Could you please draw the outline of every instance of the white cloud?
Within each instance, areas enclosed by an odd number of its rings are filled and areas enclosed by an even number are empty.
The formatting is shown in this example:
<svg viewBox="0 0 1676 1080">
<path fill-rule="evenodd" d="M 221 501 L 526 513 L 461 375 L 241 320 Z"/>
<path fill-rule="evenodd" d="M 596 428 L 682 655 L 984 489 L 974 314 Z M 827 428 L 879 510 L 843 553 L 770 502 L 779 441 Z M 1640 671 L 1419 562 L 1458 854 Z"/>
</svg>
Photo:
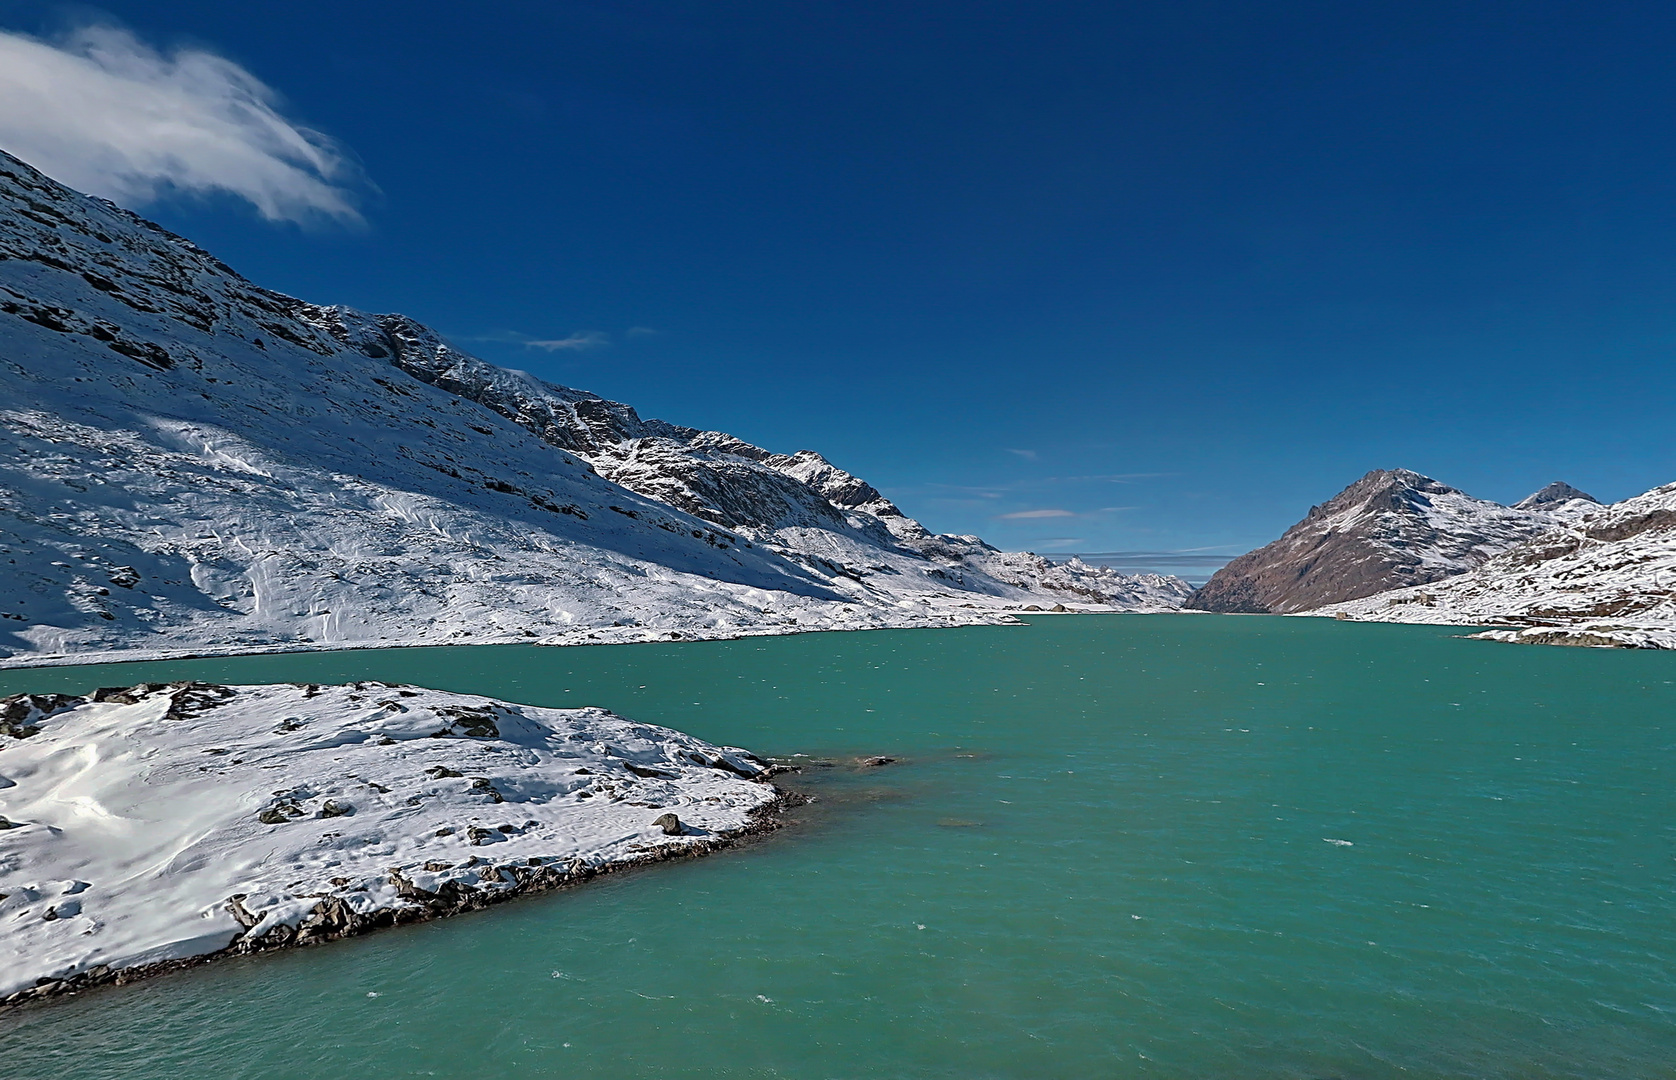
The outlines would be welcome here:
<svg viewBox="0 0 1676 1080">
<path fill-rule="evenodd" d="M 1037 451 L 1030 449 L 1002 448 L 1007 452 L 1018 456 L 1027 460 L 1035 461 L 1038 457 Z"/>
<path fill-rule="evenodd" d="M 527 340 L 521 343 L 527 347 L 543 349 L 548 352 L 565 351 L 580 351 L 598 347 L 608 344 L 610 339 L 607 334 L 596 331 L 577 332 L 561 339 L 537 340 Z"/>
<path fill-rule="evenodd" d="M 52 42 L 0 30 L 0 147 L 71 187 L 135 206 L 171 190 L 199 193 L 226 192 L 246 199 L 268 220 L 361 220 L 350 198 L 359 173 L 332 141 L 279 115 L 276 93 L 236 63 L 202 50 L 185 48 L 164 55 L 122 29 L 94 25 Z"/>
<path fill-rule="evenodd" d="M 659 331 L 653 328 L 642 326 L 634 326 L 625 331 L 625 337 L 630 338 L 646 337 L 659 335 Z"/>
<path fill-rule="evenodd" d="M 1077 516 L 1074 512 L 1063 509 L 1040 509 L 1034 510 L 1022 511 L 998 515 L 996 520 L 1044 519 L 1049 518 L 1064 518 Z"/>
</svg>

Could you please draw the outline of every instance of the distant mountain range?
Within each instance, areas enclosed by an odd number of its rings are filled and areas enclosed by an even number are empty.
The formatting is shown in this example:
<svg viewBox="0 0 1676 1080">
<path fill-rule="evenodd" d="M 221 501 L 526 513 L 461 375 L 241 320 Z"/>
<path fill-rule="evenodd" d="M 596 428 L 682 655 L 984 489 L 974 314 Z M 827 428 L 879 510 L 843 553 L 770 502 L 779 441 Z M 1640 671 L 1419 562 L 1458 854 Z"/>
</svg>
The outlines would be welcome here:
<svg viewBox="0 0 1676 1080">
<path fill-rule="evenodd" d="M 730 436 L 642 418 L 629 406 L 485 364 L 412 319 L 307 303 L 254 285 L 195 245 L 110 203 L 78 194 L 0 152 L 0 641 L 0 662 L 286 648 L 464 641 L 631 641 L 884 626 L 955 625 L 1009 620 L 1011 611 L 1065 607 L 1112 611 L 1172 611 L 1191 590 L 1181 579 L 1001 552 L 973 536 L 934 535 L 871 487 L 810 451 L 777 455 Z"/>
<path fill-rule="evenodd" d="M 1153 573 L 1173 575 L 1202 584 L 1213 574 L 1233 558 L 1231 554 L 1212 554 L 1202 551 L 1160 551 L 1136 550 L 1132 551 L 1065 553 L 1044 553 L 1046 557 L 1056 562 L 1068 562 L 1074 558 L 1092 566 L 1108 567 L 1124 574 Z"/>
</svg>

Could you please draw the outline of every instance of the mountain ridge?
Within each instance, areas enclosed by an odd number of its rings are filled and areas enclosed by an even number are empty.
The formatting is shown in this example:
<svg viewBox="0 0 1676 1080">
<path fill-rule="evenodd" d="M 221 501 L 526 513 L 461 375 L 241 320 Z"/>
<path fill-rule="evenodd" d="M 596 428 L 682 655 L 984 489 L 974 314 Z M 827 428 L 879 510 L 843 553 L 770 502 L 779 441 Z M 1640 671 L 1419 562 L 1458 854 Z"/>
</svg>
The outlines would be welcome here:
<svg viewBox="0 0 1676 1080">
<path fill-rule="evenodd" d="M 1004 621 L 1008 610 L 1071 603 L 1107 610 L 1172 610 L 1190 589 L 1183 582 L 1000 552 L 974 537 L 936 536 L 867 484 L 810 451 L 781 456 L 724 435 L 641 418 L 631 407 L 490 365 L 456 349 L 417 321 L 313 304 L 256 286 L 199 247 L 112 203 L 79 195 L 3 153 L 0 160 L 0 555 L 9 571 L 0 586 L 0 664 L 85 656 L 481 640 L 626 641 L 882 626 L 951 625 Z"/>
</svg>

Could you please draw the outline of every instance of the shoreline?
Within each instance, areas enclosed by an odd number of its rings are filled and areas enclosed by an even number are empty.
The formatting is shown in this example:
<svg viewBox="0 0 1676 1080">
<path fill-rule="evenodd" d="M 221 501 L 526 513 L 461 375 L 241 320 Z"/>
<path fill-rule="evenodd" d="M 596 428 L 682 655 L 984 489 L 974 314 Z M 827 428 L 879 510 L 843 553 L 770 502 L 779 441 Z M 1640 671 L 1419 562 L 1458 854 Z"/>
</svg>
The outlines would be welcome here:
<svg viewBox="0 0 1676 1080">
<path fill-rule="evenodd" d="M 955 629 L 976 626 L 1025 626 L 1021 616 L 1076 614 L 1101 615 L 1150 615 L 1203 614 L 1183 611 L 1135 611 L 1119 609 L 1078 609 L 1025 611 L 1021 608 L 863 626 L 834 625 L 716 629 L 698 628 L 647 632 L 645 628 L 601 627 L 588 629 L 586 637 L 574 636 L 533 638 L 511 635 L 442 640 L 354 640 L 327 642 L 211 646 L 176 649 L 102 651 L 86 654 L 17 654 L 0 658 L 0 671 L 232 658 L 236 657 L 403 649 L 517 645 L 553 648 L 569 648 L 603 645 L 691 643 L 831 632 L 861 632 L 879 630 Z"/>
<path fill-rule="evenodd" d="M 1503 643 L 1661 651 L 1676 649 L 1676 631 L 1644 626 L 1602 626 L 1596 623 L 1569 626 L 1535 623 L 1378 618 L 1338 611 L 1335 606 L 1327 609 L 1285 613 L 1210 612 L 1192 609 L 1149 611 L 1097 609 L 983 611 L 974 617 L 916 620 L 884 625 L 751 628 L 709 631 L 703 628 L 633 634 L 608 626 L 588 631 L 588 636 L 534 639 L 517 636 L 484 637 L 467 640 L 388 640 L 213 646 L 179 649 L 104 651 L 87 654 L 53 654 L 0 657 L 0 672 L 273 656 L 389 650 L 517 645 L 550 648 L 715 642 L 821 633 L 845 633 L 890 630 L 928 630 L 1027 625 L 1024 617 L 1068 615 L 1264 615 L 1288 618 L 1324 618 L 1357 623 L 1446 626 L 1463 631 L 1462 638 Z"/>
</svg>

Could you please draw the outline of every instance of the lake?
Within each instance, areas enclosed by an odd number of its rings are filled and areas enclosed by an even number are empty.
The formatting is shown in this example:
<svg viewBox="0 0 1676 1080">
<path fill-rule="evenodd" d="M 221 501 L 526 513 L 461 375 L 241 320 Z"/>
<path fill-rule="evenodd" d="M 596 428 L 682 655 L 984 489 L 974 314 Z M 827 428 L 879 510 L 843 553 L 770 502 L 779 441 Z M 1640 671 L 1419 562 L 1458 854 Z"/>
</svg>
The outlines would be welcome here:
<svg viewBox="0 0 1676 1080">
<path fill-rule="evenodd" d="M 0 1016 L 0 1061 L 9 1080 L 82 1077 L 839 1077 L 1495 1078 L 1676 1077 L 1676 838 L 1670 765 L 1676 745 L 1676 654 L 1513 646 L 1463 640 L 1450 628 L 1228 616 L 1063 616 L 1020 627 L 820 634 L 701 643 L 573 648 L 461 647 L 303 654 L 0 672 L 0 694 L 187 678 L 226 682 L 389 680 L 554 706 L 596 705 L 759 753 L 838 761 L 784 780 L 816 797 L 773 836 L 703 860 L 666 864 L 480 912 L 304 950 L 244 958 Z M 844 761 L 876 753 L 901 759 L 871 770 Z"/>
</svg>

